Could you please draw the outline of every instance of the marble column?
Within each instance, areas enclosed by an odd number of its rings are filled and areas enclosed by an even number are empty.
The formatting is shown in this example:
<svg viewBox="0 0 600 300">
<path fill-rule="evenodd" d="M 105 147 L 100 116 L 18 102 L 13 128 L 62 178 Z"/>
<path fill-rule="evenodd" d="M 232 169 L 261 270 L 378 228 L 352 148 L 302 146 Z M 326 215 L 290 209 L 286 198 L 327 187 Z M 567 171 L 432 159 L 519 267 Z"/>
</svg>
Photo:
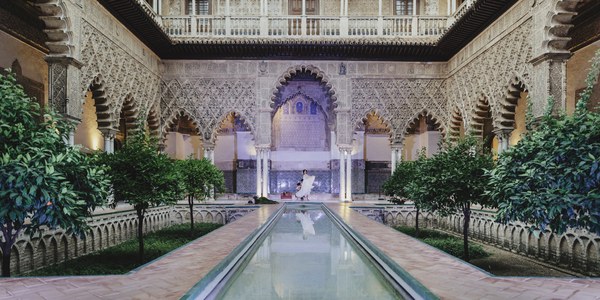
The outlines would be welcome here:
<svg viewBox="0 0 600 300">
<path fill-rule="evenodd" d="M 203 147 L 204 149 L 204 158 L 211 162 L 210 163 L 214 165 L 214 146 L 216 146 L 212 143 L 204 143 Z M 211 185 L 207 187 L 209 191 L 209 196 L 208 198 L 215 201 L 214 186 Z"/>
<path fill-rule="evenodd" d="M 346 192 L 345 181 L 346 176 L 345 175 L 345 165 L 346 167 L 345 160 L 346 154 L 344 150 L 340 148 L 340 160 L 339 164 L 340 170 L 339 174 L 340 176 L 339 180 L 340 188 L 340 201 L 344 201 L 346 200 L 345 196 Z"/>
<path fill-rule="evenodd" d="M 346 201 L 351 201 L 352 199 L 352 156 L 351 149 L 347 149 L 346 164 Z"/>
<path fill-rule="evenodd" d="M 507 128 L 505 129 L 500 129 L 494 130 L 494 133 L 498 139 L 499 143 L 498 148 L 498 154 L 499 154 L 509 149 L 510 143 L 509 143 L 512 130 L 512 129 Z"/>
<path fill-rule="evenodd" d="M 114 153 L 114 141 L 116 133 L 116 130 L 110 129 L 106 129 L 101 131 L 102 134 L 104 138 L 104 151 L 109 154 Z"/>
<path fill-rule="evenodd" d="M 263 149 L 262 152 L 262 161 L 263 159 L 262 166 L 262 192 L 263 196 L 268 197 L 269 193 L 269 156 L 270 152 L 269 149 Z"/>
<path fill-rule="evenodd" d="M 402 160 L 401 153 L 403 148 L 402 145 L 392 145 L 391 150 L 391 173 L 393 174 L 397 166 L 401 161 Z"/>
<path fill-rule="evenodd" d="M 262 168 L 262 161 L 263 163 L 262 156 L 262 149 L 258 148 L 256 148 L 256 195 L 260 197 L 261 196 L 262 196 Z"/>
</svg>

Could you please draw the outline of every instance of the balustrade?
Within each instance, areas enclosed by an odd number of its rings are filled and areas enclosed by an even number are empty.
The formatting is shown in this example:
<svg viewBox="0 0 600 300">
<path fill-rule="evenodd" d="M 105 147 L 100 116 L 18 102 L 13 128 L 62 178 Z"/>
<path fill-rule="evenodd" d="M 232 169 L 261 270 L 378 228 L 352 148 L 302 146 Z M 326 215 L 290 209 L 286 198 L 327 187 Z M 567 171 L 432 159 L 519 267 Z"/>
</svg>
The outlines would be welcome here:
<svg viewBox="0 0 600 300">
<path fill-rule="evenodd" d="M 308 36 L 331 37 L 360 36 L 387 36 L 391 37 L 430 36 L 440 36 L 446 29 L 447 17 L 427 16 L 396 16 L 374 17 L 346 17 L 324 16 L 235 16 L 228 17 L 222 16 L 163 16 L 162 21 L 166 31 L 170 36 L 183 38 L 190 37 L 233 36 L 256 36 L 291 37 Z"/>
</svg>

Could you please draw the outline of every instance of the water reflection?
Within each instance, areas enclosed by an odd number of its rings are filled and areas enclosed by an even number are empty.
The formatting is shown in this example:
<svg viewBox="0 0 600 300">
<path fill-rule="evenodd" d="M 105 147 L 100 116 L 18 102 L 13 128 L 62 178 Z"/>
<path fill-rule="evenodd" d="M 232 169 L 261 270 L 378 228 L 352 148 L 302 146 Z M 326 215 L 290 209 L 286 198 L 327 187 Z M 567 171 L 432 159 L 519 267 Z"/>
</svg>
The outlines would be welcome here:
<svg viewBox="0 0 600 300">
<path fill-rule="evenodd" d="M 365 263 L 365 261 L 332 223 L 322 210 L 299 210 L 287 209 L 269 235 L 254 255 L 249 263 L 226 290 L 222 299 L 363 299 L 367 298 L 378 299 L 397 299 L 396 294 L 374 269 Z"/>
</svg>

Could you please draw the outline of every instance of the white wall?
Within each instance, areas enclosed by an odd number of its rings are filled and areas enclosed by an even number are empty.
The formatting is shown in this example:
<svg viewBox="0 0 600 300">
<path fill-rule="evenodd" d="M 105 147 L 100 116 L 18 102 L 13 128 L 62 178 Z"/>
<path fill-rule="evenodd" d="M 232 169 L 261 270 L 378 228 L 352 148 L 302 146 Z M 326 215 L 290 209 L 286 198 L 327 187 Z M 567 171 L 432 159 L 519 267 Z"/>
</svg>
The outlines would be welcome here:
<svg viewBox="0 0 600 300">
<path fill-rule="evenodd" d="M 187 134 L 183 134 L 175 132 L 171 132 L 167 134 L 167 138 L 165 142 L 165 151 L 171 158 L 178 159 L 185 159 L 191 155 L 198 158 L 198 152 L 202 156 L 202 151 L 200 139 L 198 136 L 191 136 Z"/>
<path fill-rule="evenodd" d="M 250 132 L 236 132 L 237 142 L 236 140 L 237 158 L 239 160 L 243 160 L 256 159 L 256 151 L 252 133 Z"/>
<path fill-rule="evenodd" d="M 365 140 L 366 155 L 365 158 L 368 161 L 390 161 L 391 157 L 391 147 L 389 137 L 390 136 L 386 134 L 380 135 L 371 135 L 367 134 Z"/>
<path fill-rule="evenodd" d="M 439 143 L 442 139 L 441 133 L 437 131 L 429 131 L 419 134 L 408 135 L 405 139 L 402 154 L 402 160 L 415 160 L 418 158 L 418 154 L 421 149 L 426 148 L 426 154 L 428 158 L 434 155 L 439 151 Z"/>
<path fill-rule="evenodd" d="M 234 166 L 233 162 L 236 157 L 235 134 L 229 134 L 227 135 L 218 135 L 215 145 L 215 151 L 214 156 L 215 162 L 214 162 L 217 167 L 222 170 L 233 170 Z"/>
</svg>

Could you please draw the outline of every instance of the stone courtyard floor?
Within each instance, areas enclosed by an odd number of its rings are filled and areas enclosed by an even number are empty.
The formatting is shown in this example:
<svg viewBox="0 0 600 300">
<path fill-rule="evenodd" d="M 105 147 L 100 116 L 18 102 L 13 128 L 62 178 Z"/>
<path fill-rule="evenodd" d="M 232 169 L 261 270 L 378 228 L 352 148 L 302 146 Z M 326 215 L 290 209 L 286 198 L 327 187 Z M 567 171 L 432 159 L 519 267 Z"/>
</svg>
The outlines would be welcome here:
<svg viewBox="0 0 600 300">
<path fill-rule="evenodd" d="M 123 275 L 62 277 L 28 277 L 0 279 L 0 299 L 179 299 L 253 231 L 267 220 L 280 205 L 266 205 L 247 215 L 200 238 L 162 258 L 148 264 L 136 271 Z M 382 224 L 373 221 L 353 210 L 346 204 L 328 203 L 327 205 L 349 225 L 369 240 L 436 295 L 443 299 L 600 299 L 600 278 L 550 278 L 528 277 L 502 277 L 494 276 L 459 260 Z"/>
</svg>

